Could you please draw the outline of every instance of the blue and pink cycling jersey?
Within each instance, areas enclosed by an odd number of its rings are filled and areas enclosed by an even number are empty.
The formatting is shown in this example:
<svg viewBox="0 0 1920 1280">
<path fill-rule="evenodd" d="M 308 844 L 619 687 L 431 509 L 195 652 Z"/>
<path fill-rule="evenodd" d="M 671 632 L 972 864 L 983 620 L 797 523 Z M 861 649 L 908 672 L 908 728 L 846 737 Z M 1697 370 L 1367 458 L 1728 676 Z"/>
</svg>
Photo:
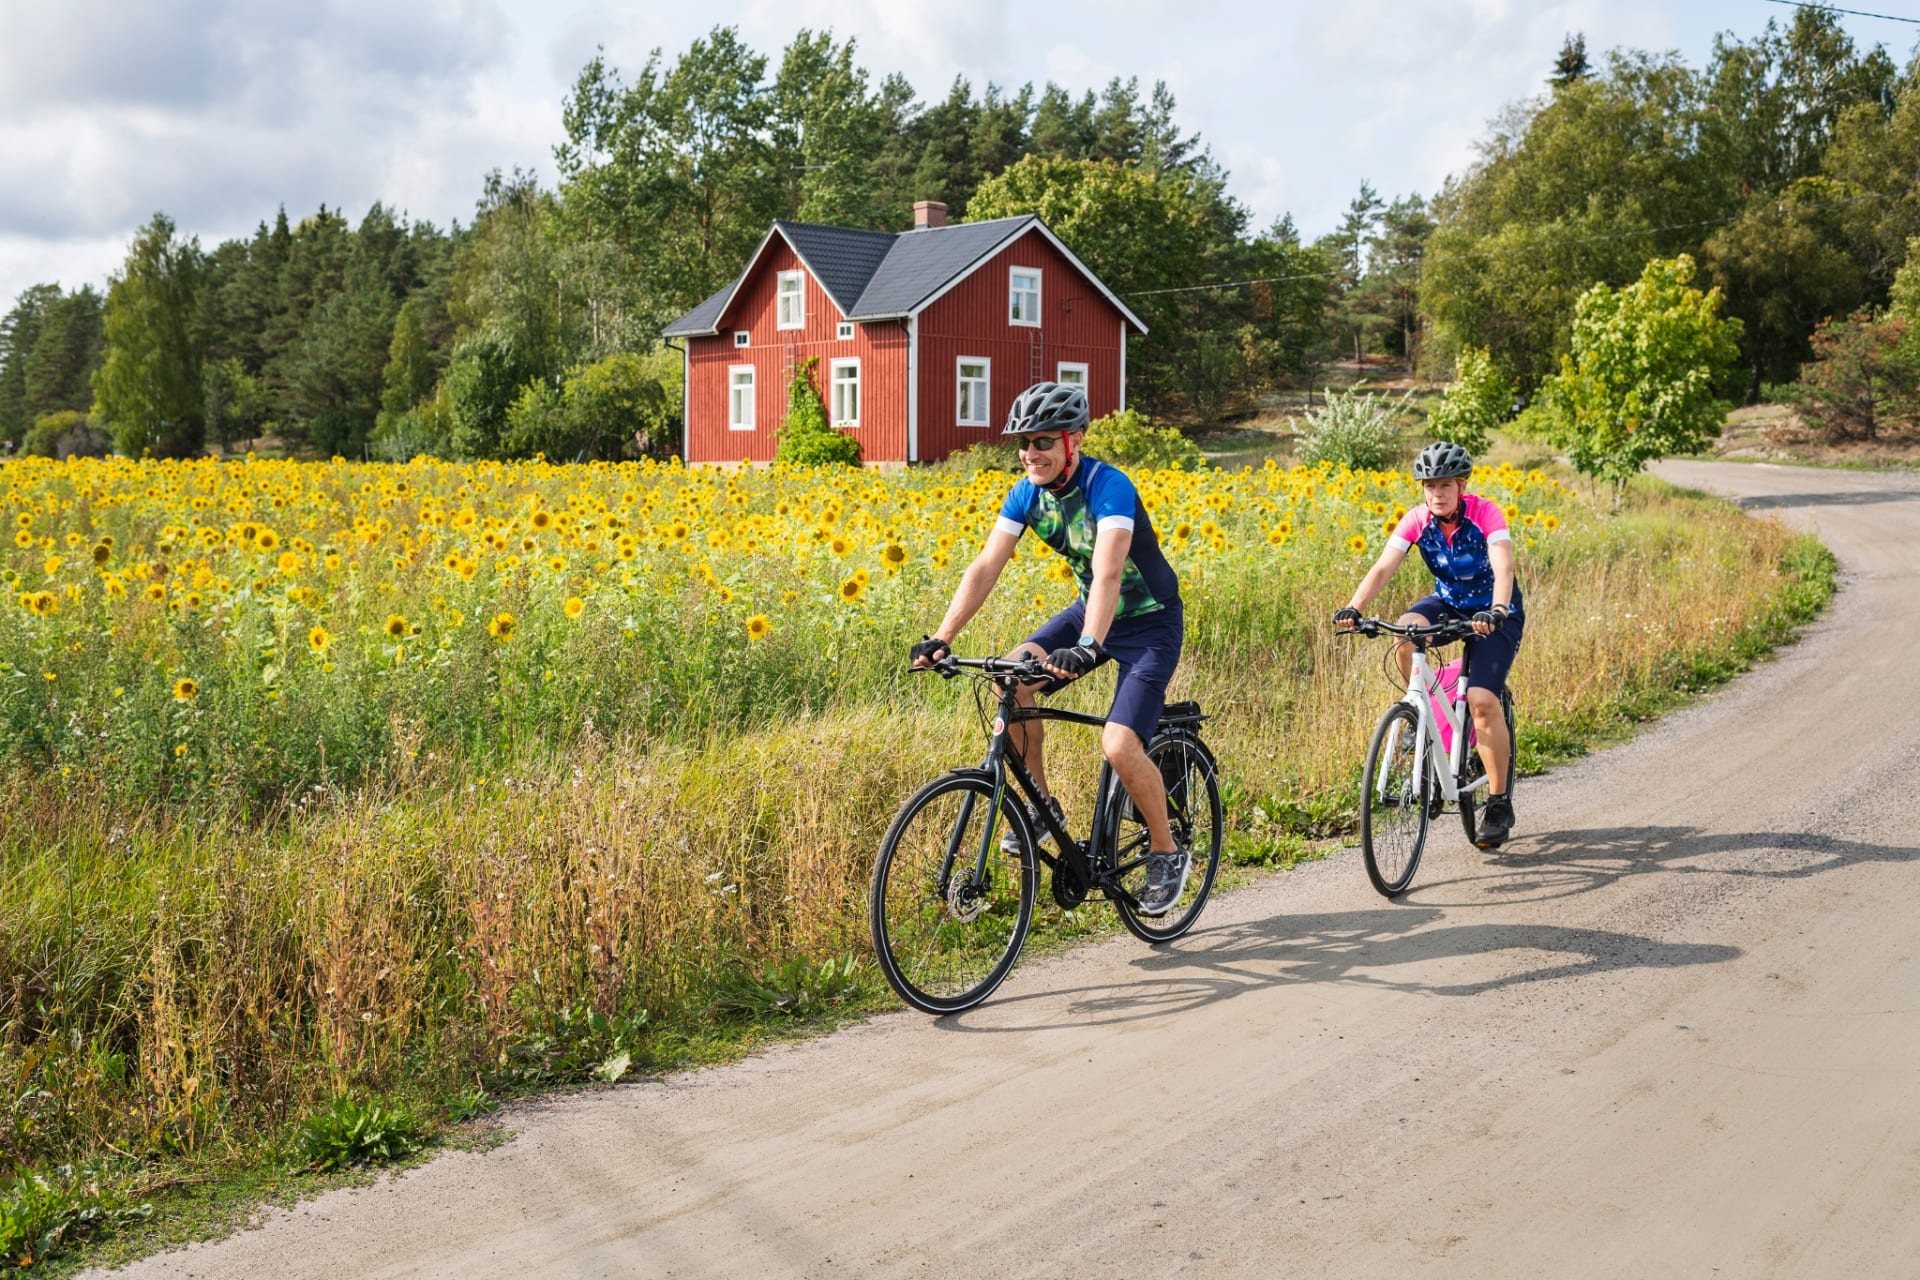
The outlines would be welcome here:
<svg viewBox="0 0 1920 1280">
<path fill-rule="evenodd" d="M 1459 517 L 1449 526 L 1437 521 L 1424 503 L 1409 511 L 1389 538 L 1388 547 L 1402 552 L 1416 546 L 1436 581 L 1436 594 L 1443 603 L 1465 616 L 1492 606 L 1495 579 L 1489 553 L 1492 543 L 1512 540 L 1506 517 L 1498 504 L 1475 494 L 1462 494 Z M 1522 597 L 1516 580 L 1509 611 L 1517 617 L 1522 613 Z"/>
</svg>

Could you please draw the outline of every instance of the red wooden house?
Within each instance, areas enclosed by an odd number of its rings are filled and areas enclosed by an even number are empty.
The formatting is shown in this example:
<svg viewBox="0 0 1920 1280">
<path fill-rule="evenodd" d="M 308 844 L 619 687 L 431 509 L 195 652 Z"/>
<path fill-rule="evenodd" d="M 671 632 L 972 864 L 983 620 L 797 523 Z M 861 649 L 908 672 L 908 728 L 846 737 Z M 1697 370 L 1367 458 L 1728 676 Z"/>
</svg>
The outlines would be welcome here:
<svg viewBox="0 0 1920 1280">
<path fill-rule="evenodd" d="M 1144 324 L 1034 215 L 947 226 L 944 204 L 920 202 L 913 231 L 890 233 L 777 221 L 736 280 L 669 326 L 665 336 L 685 340 L 686 391 L 684 455 L 689 462 L 771 461 L 784 418 L 791 370 L 811 355 L 830 422 L 859 440 L 865 462 L 932 461 L 999 433 L 1014 396 L 1037 380 L 1077 381 L 1085 385 L 1094 418 L 1125 407 L 1126 343 L 1130 331 L 1145 334 Z"/>
</svg>

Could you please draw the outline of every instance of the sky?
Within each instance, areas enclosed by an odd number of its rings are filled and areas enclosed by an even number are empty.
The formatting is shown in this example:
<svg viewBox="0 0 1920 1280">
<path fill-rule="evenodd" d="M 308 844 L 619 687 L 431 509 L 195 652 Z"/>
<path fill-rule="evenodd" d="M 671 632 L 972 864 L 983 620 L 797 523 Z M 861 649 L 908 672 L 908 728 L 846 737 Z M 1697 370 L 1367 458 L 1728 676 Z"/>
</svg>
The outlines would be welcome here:
<svg viewBox="0 0 1920 1280">
<path fill-rule="evenodd" d="M 1119 76 L 1168 83 L 1182 127 L 1203 135 L 1259 228 L 1288 212 L 1307 239 L 1332 229 L 1363 180 L 1385 197 L 1432 192 L 1471 163 L 1487 122 L 1506 104 L 1539 92 L 1567 33 L 1583 32 L 1592 59 L 1613 47 L 1677 51 L 1694 67 L 1706 64 L 1717 31 L 1748 38 L 1794 11 L 1772 0 L 1140 0 L 972 0 L 950 5 L 880 0 L 717 0 L 615 4 L 584 0 L 109 0 L 0 0 L 0 314 L 32 283 L 104 287 L 138 227 L 161 210 L 206 247 L 251 231 L 283 204 L 296 219 L 324 203 L 357 221 L 376 200 L 438 225 L 470 220 L 487 171 L 530 168 L 551 183 L 563 96 L 597 48 L 629 78 L 658 47 L 669 61 L 715 25 L 736 25 L 747 43 L 773 60 L 802 27 L 853 38 L 874 82 L 897 70 L 932 102 L 960 75 L 975 86 L 1058 83 L 1077 94 Z M 1920 24 L 1847 15 L 1841 21 L 1860 47 L 1882 44 L 1904 64 Z M 1920 20 L 1920 0 L 1865 0 L 1848 6 Z"/>
</svg>

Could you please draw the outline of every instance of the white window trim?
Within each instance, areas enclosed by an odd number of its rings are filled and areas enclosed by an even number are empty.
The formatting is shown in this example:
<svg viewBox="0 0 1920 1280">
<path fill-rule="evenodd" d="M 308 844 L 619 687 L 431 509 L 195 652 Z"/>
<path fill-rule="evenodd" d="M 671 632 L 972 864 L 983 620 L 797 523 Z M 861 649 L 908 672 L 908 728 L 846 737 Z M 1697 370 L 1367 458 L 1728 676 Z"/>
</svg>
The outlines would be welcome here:
<svg viewBox="0 0 1920 1280">
<path fill-rule="evenodd" d="M 806 297 L 806 274 L 803 269 L 777 272 L 776 283 L 776 326 L 780 331 L 805 328 Z M 786 285 L 790 281 L 798 281 L 798 287 L 794 294 L 797 314 L 791 322 L 784 318 L 782 305 L 787 295 Z"/>
<path fill-rule="evenodd" d="M 833 359 L 829 363 L 829 393 L 831 425 L 836 428 L 857 428 L 861 425 L 862 393 L 860 360 L 856 358 Z M 837 418 L 838 410 L 839 371 L 850 368 L 853 373 L 852 381 L 855 413 L 850 419 Z"/>
<path fill-rule="evenodd" d="M 1089 364 L 1082 362 L 1058 362 L 1056 370 L 1056 381 L 1064 384 L 1068 381 L 1065 376 L 1069 371 L 1078 372 L 1080 381 L 1072 385 L 1078 385 L 1084 390 L 1088 390 L 1090 373 Z"/>
<path fill-rule="evenodd" d="M 957 427 L 991 428 L 991 359 L 987 357 L 969 356 L 956 357 L 955 416 Z M 981 397 L 983 416 L 976 420 L 969 420 L 961 417 L 961 388 L 966 382 L 974 380 L 964 377 L 962 372 L 964 365 L 976 364 L 982 367 L 985 376 L 980 380 L 985 386 Z"/>
<path fill-rule="evenodd" d="M 751 431 L 756 429 L 757 413 L 757 371 L 754 365 L 732 365 L 728 367 L 727 398 L 729 431 Z M 734 394 L 736 388 L 735 375 L 744 371 L 748 376 L 746 386 L 750 393 L 750 403 L 752 410 L 745 423 L 733 422 Z"/>
<path fill-rule="evenodd" d="M 836 336 L 837 340 L 851 340 L 854 336 L 854 326 L 852 322 L 842 321 L 837 323 Z"/>
<path fill-rule="evenodd" d="M 1040 327 L 1043 308 L 1044 290 L 1043 271 L 1039 268 L 1015 266 L 1009 266 L 1009 296 L 1008 316 L 1010 325 L 1022 327 Z M 1035 285 L 1031 292 L 1034 300 L 1033 315 L 1031 319 L 1014 319 L 1013 314 L 1013 300 L 1017 295 L 1028 291 L 1014 288 L 1014 278 L 1019 275 L 1032 276 Z"/>
</svg>

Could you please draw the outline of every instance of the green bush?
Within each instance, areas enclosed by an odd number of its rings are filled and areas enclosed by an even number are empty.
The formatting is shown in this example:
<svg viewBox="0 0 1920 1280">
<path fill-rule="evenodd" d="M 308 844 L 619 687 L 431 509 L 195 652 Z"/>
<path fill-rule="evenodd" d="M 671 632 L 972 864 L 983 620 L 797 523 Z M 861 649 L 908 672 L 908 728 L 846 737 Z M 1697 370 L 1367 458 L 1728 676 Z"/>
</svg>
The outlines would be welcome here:
<svg viewBox="0 0 1920 1280">
<path fill-rule="evenodd" d="M 954 451 L 945 458 L 929 465 L 934 469 L 969 475 L 981 470 L 1019 471 L 1020 467 L 1017 448 L 1010 440 L 997 436 L 978 441 L 966 448 Z"/>
<path fill-rule="evenodd" d="M 1198 467 L 1204 462 L 1198 446 L 1175 428 L 1154 428 L 1147 416 L 1127 408 L 1092 422 L 1082 444 L 1086 452 L 1122 467 L 1163 468 L 1173 466 Z"/>
<path fill-rule="evenodd" d="M 1441 401 L 1428 418 L 1429 434 L 1434 438 L 1459 444 L 1477 456 L 1485 451 L 1494 427 L 1503 417 L 1512 401 L 1513 388 L 1492 360 L 1487 349 L 1467 347 L 1458 354 L 1454 380 L 1447 385 Z"/>
<path fill-rule="evenodd" d="M 860 449 L 857 441 L 830 426 L 813 377 L 819 357 L 809 357 L 795 369 L 789 388 L 787 419 L 778 439 L 776 460 L 804 466 L 860 465 Z"/>
<path fill-rule="evenodd" d="M 110 452 L 111 441 L 107 434 L 94 427 L 87 416 L 71 409 L 40 416 L 22 439 L 19 452 L 24 455 L 62 459 L 73 456 L 104 457 Z"/>
<path fill-rule="evenodd" d="M 1325 404 L 1304 413 L 1302 420 L 1304 426 L 1298 452 L 1301 461 L 1311 464 L 1323 462 L 1359 469 L 1381 470 L 1393 466 L 1403 453 L 1399 425 L 1408 397 L 1404 394 L 1397 402 L 1377 393 L 1360 394 L 1358 386 L 1346 393 L 1325 392 Z"/>
<path fill-rule="evenodd" d="M 417 1152 L 426 1142 L 425 1126 L 411 1108 L 357 1099 L 343 1093 L 326 1109 L 309 1117 L 301 1125 L 295 1144 L 295 1165 L 302 1170 L 324 1172 L 350 1167 L 392 1162 Z"/>
</svg>

